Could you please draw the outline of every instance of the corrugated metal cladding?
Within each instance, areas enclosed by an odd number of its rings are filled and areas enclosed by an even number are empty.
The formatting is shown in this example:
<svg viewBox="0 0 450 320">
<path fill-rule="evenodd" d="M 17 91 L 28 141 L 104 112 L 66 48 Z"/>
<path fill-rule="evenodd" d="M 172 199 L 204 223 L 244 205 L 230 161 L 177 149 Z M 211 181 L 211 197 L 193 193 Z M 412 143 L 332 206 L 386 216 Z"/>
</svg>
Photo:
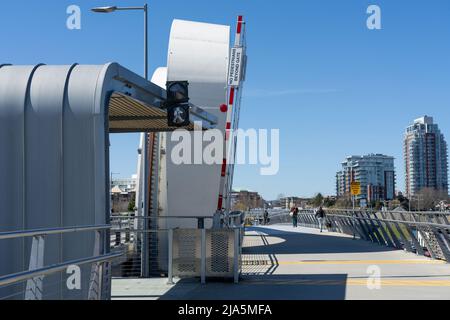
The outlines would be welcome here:
<svg viewBox="0 0 450 320">
<path fill-rule="evenodd" d="M 157 106 L 165 95 L 163 90 L 117 64 L 104 65 L 38 66 L 0 66 L 0 232 L 40 228 L 52 228 L 107 224 L 109 220 L 108 156 L 108 103 L 113 95 L 111 116 L 141 116 L 149 113 L 162 119 L 163 115 L 156 107 L 144 109 L 142 105 Z M 45 265 L 94 256 L 94 232 L 47 237 L 45 245 Z M 0 240 L 0 276 L 28 269 L 31 246 L 31 239 L 23 240 Z M 70 292 L 57 284 L 61 274 L 46 278 L 44 285 L 53 287 L 43 288 L 48 298 L 81 298 L 87 295 L 91 266 L 87 265 L 82 268 L 82 292 Z M 103 254 L 109 250 L 109 240 L 104 238 Z M 141 127 L 156 125 L 148 120 Z M 126 130 L 131 128 L 125 124 L 121 128 Z"/>
<path fill-rule="evenodd" d="M 120 93 L 116 92 L 111 95 L 109 103 L 109 128 L 111 133 L 130 132 L 162 132 L 173 131 L 175 128 L 168 127 L 167 114 L 165 110 L 158 107 L 150 106 L 140 101 Z M 184 129 L 188 130 L 194 130 L 194 125 L 192 124 Z"/>
</svg>

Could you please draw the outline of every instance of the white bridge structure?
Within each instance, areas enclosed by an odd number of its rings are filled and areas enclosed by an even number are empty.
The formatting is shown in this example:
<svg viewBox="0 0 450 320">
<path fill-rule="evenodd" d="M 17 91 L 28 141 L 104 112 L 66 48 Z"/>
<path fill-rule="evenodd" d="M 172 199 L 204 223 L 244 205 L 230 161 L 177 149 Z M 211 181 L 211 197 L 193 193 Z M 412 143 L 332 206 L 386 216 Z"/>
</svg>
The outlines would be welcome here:
<svg viewBox="0 0 450 320">
<path fill-rule="evenodd" d="M 175 165 L 170 156 L 175 144 L 171 138 L 175 128 L 168 125 L 166 82 L 171 81 L 189 81 L 190 123 L 185 128 L 192 136 L 211 129 L 218 129 L 225 135 L 238 126 L 241 90 L 245 72 L 245 22 L 239 16 L 235 44 L 231 46 L 230 26 L 174 20 L 170 36 L 167 66 L 157 69 L 150 82 L 118 64 L 55 66 L 51 65 L 19 66 L 0 64 L 0 299 L 109 299 L 111 295 L 111 281 L 115 265 L 139 259 L 139 277 L 149 277 L 153 271 L 167 272 L 171 275 L 209 277 L 230 277 L 237 281 L 241 238 L 241 224 L 226 223 L 233 172 L 229 159 L 234 156 L 234 140 L 224 142 L 224 159 L 221 165 Z M 143 131 L 138 167 L 139 175 L 137 200 L 138 210 L 131 223 L 126 224 L 126 246 L 121 238 L 123 222 L 110 214 L 109 134 Z M 112 223 L 118 226 L 119 236 L 111 230 Z"/>
</svg>

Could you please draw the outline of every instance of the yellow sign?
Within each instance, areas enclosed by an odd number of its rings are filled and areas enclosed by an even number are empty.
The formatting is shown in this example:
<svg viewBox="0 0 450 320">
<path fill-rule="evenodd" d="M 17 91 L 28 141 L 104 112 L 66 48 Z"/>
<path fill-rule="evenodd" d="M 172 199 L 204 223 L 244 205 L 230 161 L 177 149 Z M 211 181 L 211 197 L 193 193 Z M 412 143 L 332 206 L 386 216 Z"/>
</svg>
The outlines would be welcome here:
<svg viewBox="0 0 450 320">
<path fill-rule="evenodd" d="M 351 185 L 351 193 L 353 196 L 357 196 L 361 194 L 361 186 L 360 182 L 352 182 Z"/>
</svg>

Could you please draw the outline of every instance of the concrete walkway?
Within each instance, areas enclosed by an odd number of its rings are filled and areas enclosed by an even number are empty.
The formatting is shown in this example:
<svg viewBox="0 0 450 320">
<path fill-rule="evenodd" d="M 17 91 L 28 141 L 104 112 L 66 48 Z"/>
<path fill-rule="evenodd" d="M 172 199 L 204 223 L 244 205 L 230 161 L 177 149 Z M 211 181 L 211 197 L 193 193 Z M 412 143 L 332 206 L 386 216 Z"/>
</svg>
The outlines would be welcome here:
<svg viewBox="0 0 450 320">
<path fill-rule="evenodd" d="M 321 234 L 318 230 L 303 228 L 294 229 L 288 225 L 252 228 L 247 231 L 244 243 L 243 268 L 242 281 L 237 285 L 229 283 L 209 283 L 203 286 L 194 280 L 181 280 L 174 286 L 166 286 L 166 279 L 134 280 L 113 280 L 113 299 L 162 299 L 215 300 L 347 300 L 450 299 L 450 265 L 440 261 L 435 261 L 427 258 L 377 245 L 340 234 L 325 232 Z"/>
</svg>

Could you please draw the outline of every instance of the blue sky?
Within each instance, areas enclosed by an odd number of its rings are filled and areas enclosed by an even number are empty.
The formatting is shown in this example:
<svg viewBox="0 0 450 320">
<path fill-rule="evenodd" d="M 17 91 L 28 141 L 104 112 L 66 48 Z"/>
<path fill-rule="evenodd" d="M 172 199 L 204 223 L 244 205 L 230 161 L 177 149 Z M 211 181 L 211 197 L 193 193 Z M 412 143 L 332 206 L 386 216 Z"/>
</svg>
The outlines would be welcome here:
<svg viewBox="0 0 450 320">
<path fill-rule="evenodd" d="M 247 22 L 247 31 L 249 63 L 241 117 L 241 128 L 280 128 L 280 173 L 272 177 L 260 176 L 258 166 L 237 166 L 234 186 L 261 192 L 265 198 L 272 199 L 281 193 L 287 195 L 310 196 L 319 191 L 329 195 L 335 192 L 335 172 L 339 170 L 341 161 L 349 154 L 383 153 L 396 157 L 398 189 L 404 190 L 402 139 L 404 128 L 416 118 L 425 114 L 434 116 L 446 137 L 450 140 L 450 4 L 449 0 L 409 1 L 321 0 L 271 1 L 249 0 L 206 1 L 156 0 L 150 2 L 150 74 L 157 67 L 166 65 L 167 47 L 171 23 L 174 18 L 233 25 L 237 14 L 244 14 Z M 121 12 L 105 15 L 90 13 L 89 7 L 112 4 L 123 5 L 142 5 L 141 1 L 46 0 L 42 1 L 3 1 L 0 10 L 0 63 L 27 64 L 45 63 L 50 64 L 100 64 L 115 60 L 138 73 L 142 73 L 142 16 L 140 12 Z M 138 135 L 115 135 L 111 138 L 111 169 L 126 178 L 135 172 Z M 380 5 L 382 12 L 382 30 L 372 32 L 366 28 L 366 9 L 371 4 Z M 66 28 L 66 7 L 72 3 L 82 8 L 82 29 L 71 31 Z"/>
</svg>

